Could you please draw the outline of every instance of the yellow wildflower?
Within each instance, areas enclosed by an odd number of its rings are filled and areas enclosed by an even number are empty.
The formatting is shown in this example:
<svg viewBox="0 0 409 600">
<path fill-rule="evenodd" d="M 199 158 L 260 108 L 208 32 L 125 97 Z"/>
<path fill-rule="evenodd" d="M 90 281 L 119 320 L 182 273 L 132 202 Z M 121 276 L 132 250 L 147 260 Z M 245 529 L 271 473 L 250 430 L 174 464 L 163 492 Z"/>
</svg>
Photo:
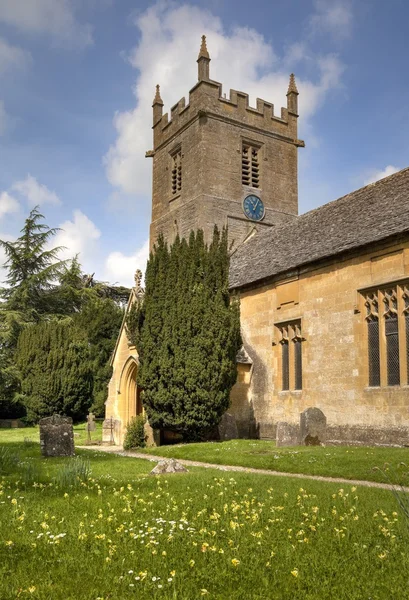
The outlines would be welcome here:
<svg viewBox="0 0 409 600">
<path fill-rule="evenodd" d="M 240 560 L 239 560 L 235 558 L 234 557 L 231 561 L 232 565 L 235 567 L 236 567 L 240 564 Z"/>
<path fill-rule="evenodd" d="M 298 569 L 297 570 L 296 568 L 292 570 L 291 573 L 294 577 L 298 577 L 299 572 Z"/>
</svg>

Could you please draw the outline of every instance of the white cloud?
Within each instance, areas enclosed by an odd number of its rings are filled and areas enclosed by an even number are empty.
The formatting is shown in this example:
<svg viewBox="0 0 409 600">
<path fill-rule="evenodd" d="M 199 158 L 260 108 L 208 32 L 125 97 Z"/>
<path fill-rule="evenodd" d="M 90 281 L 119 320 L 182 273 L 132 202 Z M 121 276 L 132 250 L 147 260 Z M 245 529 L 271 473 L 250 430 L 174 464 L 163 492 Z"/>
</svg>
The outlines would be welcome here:
<svg viewBox="0 0 409 600">
<path fill-rule="evenodd" d="M 73 45 L 81 48 L 93 43 L 91 25 L 79 23 L 75 16 L 73 0 L 0 0 L 0 22 L 13 26 L 25 33 L 38 34 L 47 34 L 53 37 L 55 45 Z"/>
<path fill-rule="evenodd" d="M 311 33 L 329 33 L 333 36 L 340 38 L 348 37 L 351 33 L 353 22 L 353 17 L 350 0 L 315 0 L 314 4 L 315 12 L 310 19 L 310 25 Z"/>
<path fill-rule="evenodd" d="M 201 34 L 206 33 L 211 60 L 211 78 L 222 82 L 226 91 L 230 87 L 248 92 L 253 104 L 257 96 L 275 103 L 277 115 L 281 106 L 285 106 L 289 74 L 302 61 L 308 61 L 314 68 L 314 81 L 296 78 L 299 92 L 301 123 L 305 124 L 323 102 L 328 91 L 339 86 L 343 67 L 337 57 L 332 55 L 314 56 L 305 44 L 297 43 L 286 52 L 285 56 L 278 58 L 273 48 L 261 34 L 250 28 L 234 28 L 230 33 L 224 30 L 220 20 L 209 12 L 189 5 L 176 6 L 166 1 L 155 4 L 136 18 L 135 23 L 140 33 L 140 40 L 129 57 L 129 62 L 139 71 L 134 89 L 136 104 L 134 109 L 116 114 L 114 120 L 118 138 L 105 157 L 106 173 L 111 184 L 125 194 L 148 195 L 151 188 L 150 169 L 144 157 L 146 150 L 152 147 L 152 102 L 156 84 L 161 83 L 161 93 L 167 109 L 184 96 L 197 80 L 197 58 Z"/>
<path fill-rule="evenodd" d="M 111 252 L 108 256 L 105 263 L 105 279 L 111 282 L 116 282 L 130 287 L 134 285 L 134 276 L 136 269 L 140 269 L 144 273 L 149 255 L 149 241 L 147 240 L 140 249 L 139 249 L 132 255 L 125 256 L 122 252 Z"/>
<path fill-rule="evenodd" d="M 0 75 L 7 70 L 13 70 L 24 66 L 31 61 L 31 55 L 27 52 L 16 46 L 9 44 L 4 38 L 0 37 Z"/>
<path fill-rule="evenodd" d="M 374 169 L 369 171 L 364 182 L 364 185 L 368 185 L 395 173 L 401 169 L 392 165 L 388 165 L 383 169 L 378 170 Z"/>
<path fill-rule="evenodd" d="M 15 213 L 19 211 L 20 207 L 18 200 L 17 200 L 7 192 L 3 191 L 0 195 L 0 218 L 8 214 Z"/>
<path fill-rule="evenodd" d="M 80 210 L 78 209 L 73 211 L 73 220 L 67 220 L 59 225 L 60 230 L 53 240 L 52 247 L 61 246 L 64 248 L 59 255 L 63 259 L 69 259 L 78 254 L 80 263 L 85 271 L 90 270 L 95 272 L 95 264 L 98 259 L 99 251 L 98 241 L 101 235 L 100 231 L 94 223 Z"/>
<path fill-rule="evenodd" d="M 61 201 L 55 192 L 48 189 L 44 184 L 40 184 L 35 177 L 28 174 L 26 179 L 15 182 L 12 186 L 12 189 L 22 195 L 26 199 L 29 206 L 33 207 L 37 205 L 41 206 L 45 204 L 60 205 Z"/>
</svg>

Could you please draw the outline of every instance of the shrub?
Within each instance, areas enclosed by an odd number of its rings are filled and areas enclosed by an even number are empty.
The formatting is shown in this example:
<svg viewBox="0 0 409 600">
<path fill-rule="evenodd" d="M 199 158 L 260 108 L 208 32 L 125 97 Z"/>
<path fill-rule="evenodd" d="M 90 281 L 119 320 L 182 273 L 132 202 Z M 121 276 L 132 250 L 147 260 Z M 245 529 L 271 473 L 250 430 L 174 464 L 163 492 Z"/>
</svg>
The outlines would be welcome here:
<svg viewBox="0 0 409 600">
<path fill-rule="evenodd" d="M 127 427 L 126 433 L 123 446 L 126 451 L 133 448 L 140 448 L 145 447 L 146 443 L 145 442 L 144 419 L 143 415 L 139 415 L 132 418 L 130 422 Z"/>
</svg>

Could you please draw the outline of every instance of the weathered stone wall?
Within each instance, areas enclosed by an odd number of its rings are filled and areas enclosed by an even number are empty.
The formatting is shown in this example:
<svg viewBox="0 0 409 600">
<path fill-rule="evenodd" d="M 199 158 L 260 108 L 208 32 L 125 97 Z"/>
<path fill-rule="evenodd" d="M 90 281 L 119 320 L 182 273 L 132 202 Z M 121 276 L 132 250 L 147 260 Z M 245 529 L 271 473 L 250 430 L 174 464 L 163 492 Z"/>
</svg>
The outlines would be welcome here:
<svg viewBox="0 0 409 600">
<path fill-rule="evenodd" d="M 308 270 L 281 281 L 261 286 L 241 293 L 241 313 L 242 331 L 246 350 L 254 362 L 249 389 L 243 390 L 241 399 L 235 396 L 234 403 L 252 402 L 259 437 L 275 439 L 277 421 L 299 424 L 299 416 L 307 407 L 319 407 L 327 418 L 327 443 L 349 443 L 400 444 L 409 443 L 409 388 L 406 373 L 400 386 L 368 388 L 368 362 L 364 299 L 358 290 L 367 287 L 377 287 L 409 276 L 409 243 L 402 243 L 341 261 L 323 264 L 312 270 Z M 294 381 L 290 382 L 291 391 L 281 391 L 281 349 L 279 332 L 274 324 L 301 318 L 302 341 L 302 390 L 294 390 Z"/>
</svg>

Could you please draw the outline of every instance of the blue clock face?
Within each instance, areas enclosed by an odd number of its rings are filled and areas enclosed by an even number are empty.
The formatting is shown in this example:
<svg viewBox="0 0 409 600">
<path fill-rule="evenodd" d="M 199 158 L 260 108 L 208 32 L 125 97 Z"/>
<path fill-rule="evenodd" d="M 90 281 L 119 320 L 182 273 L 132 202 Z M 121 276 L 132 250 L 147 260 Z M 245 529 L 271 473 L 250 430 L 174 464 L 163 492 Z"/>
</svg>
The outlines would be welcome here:
<svg viewBox="0 0 409 600">
<path fill-rule="evenodd" d="M 259 221 L 263 219 L 265 214 L 265 210 L 264 205 L 261 199 L 257 196 L 252 194 L 246 197 L 243 202 L 243 209 L 244 213 L 248 218 L 252 220 Z"/>
</svg>

